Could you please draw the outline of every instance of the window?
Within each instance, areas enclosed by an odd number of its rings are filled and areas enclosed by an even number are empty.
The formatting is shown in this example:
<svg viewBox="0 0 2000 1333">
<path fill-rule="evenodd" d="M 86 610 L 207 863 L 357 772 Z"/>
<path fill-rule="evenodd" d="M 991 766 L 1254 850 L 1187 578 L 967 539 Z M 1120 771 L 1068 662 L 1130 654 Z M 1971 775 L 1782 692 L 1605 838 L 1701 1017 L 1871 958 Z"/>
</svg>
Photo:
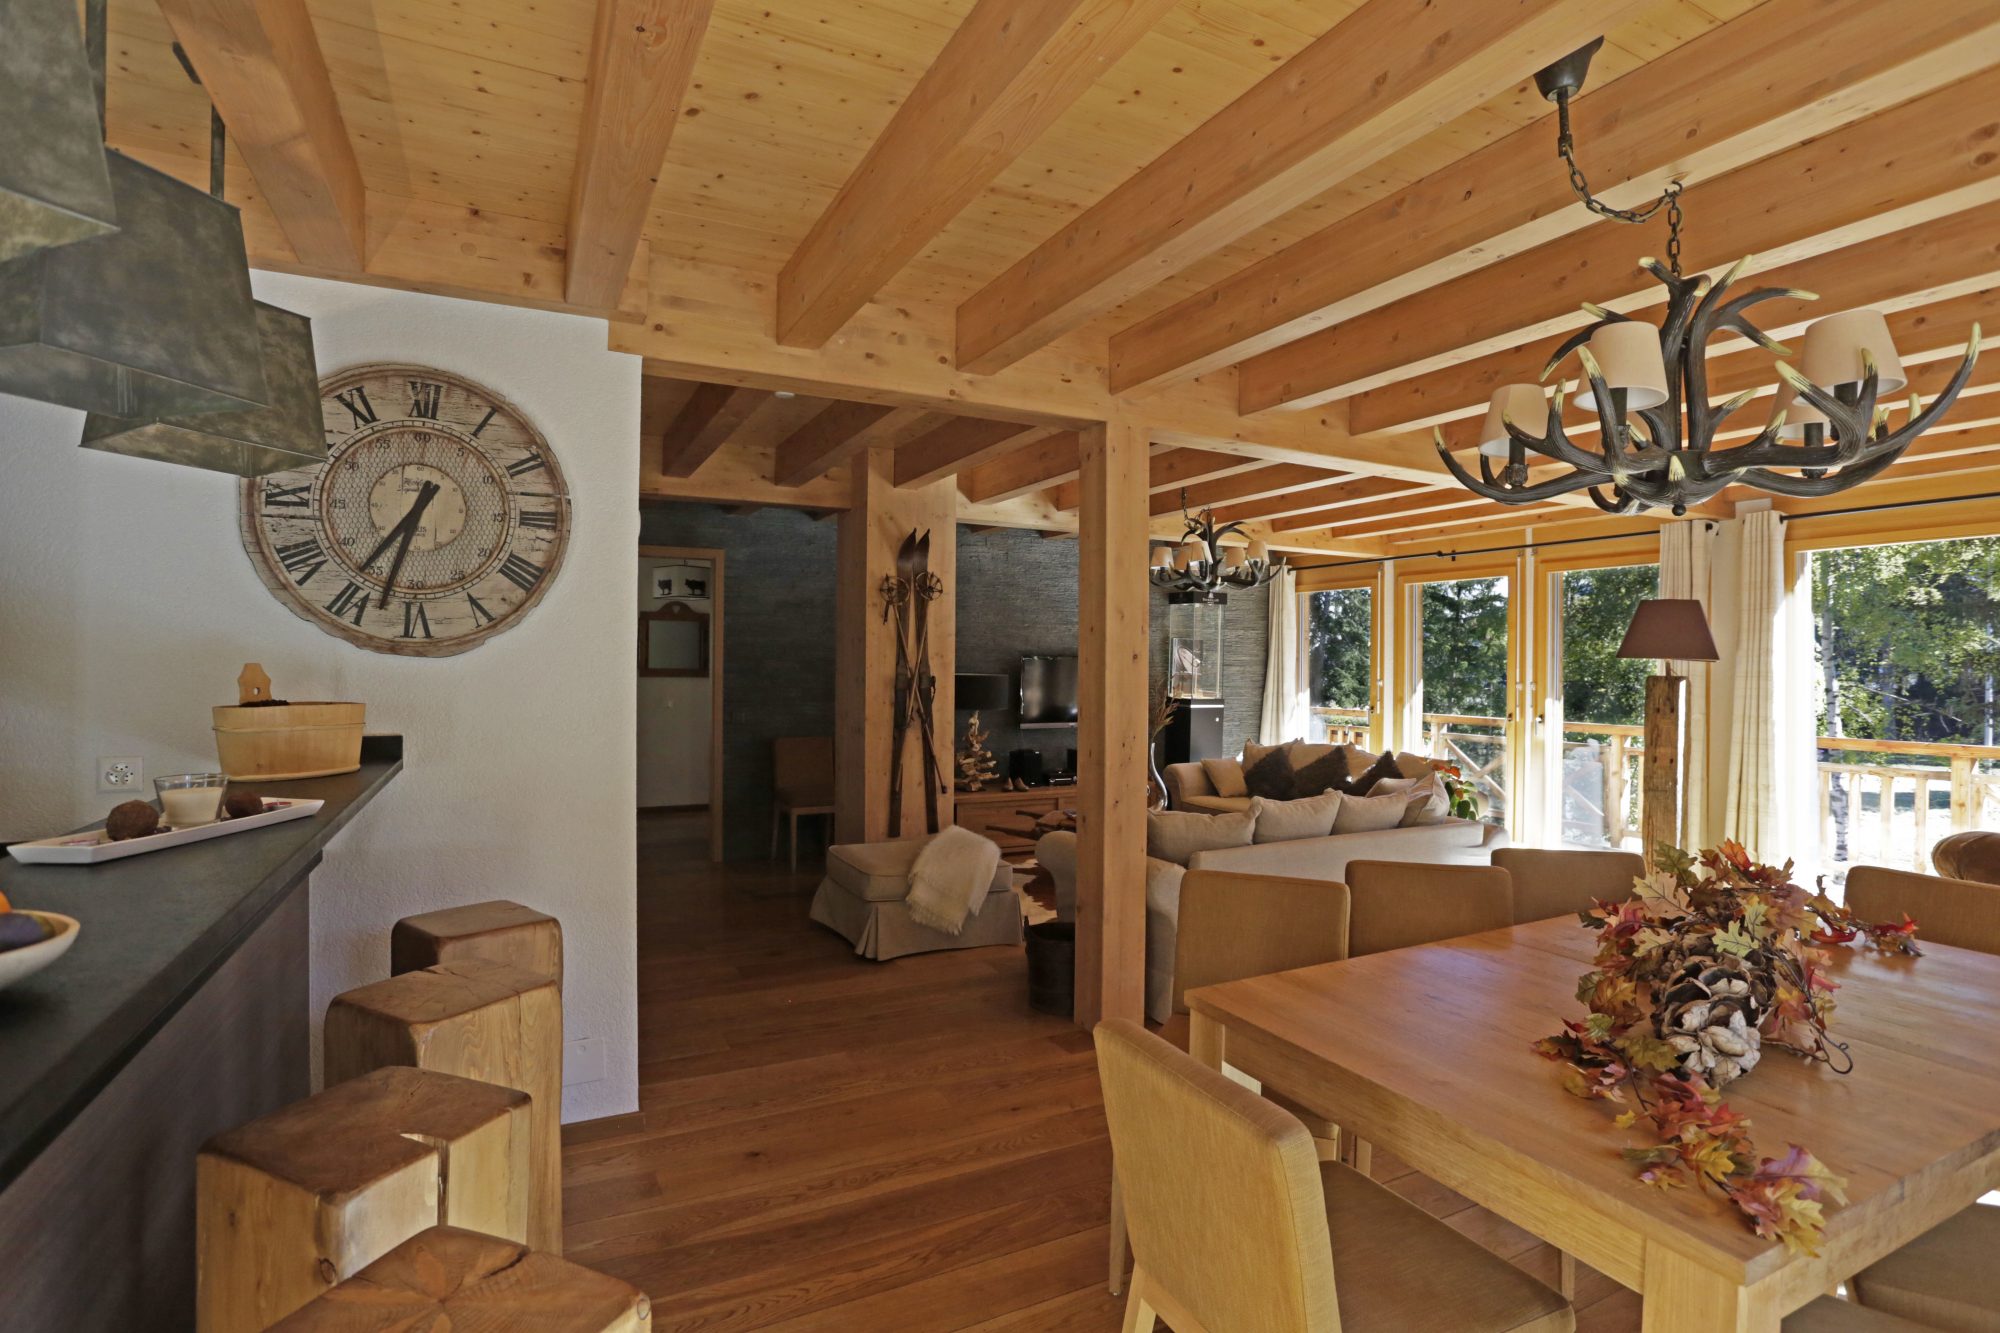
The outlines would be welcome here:
<svg viewBox="0 0 2000 1333">
<path fill-rule="evenodd" d="M 1488 822 L 1506 822 L 1511 754 L 1508 701 L 1510 689 L 1510 578 L 1496 576 L 1420 583 L 1414 605 L 1420 668 L 1416 703 L 1429 756 L 1455 763 L 1481 796 Z"/>
<path fill-rule="evenodd" d="M 1617 567 L 1572 569 L 1555 574 L 1558 622 L 1556 659 L 1562 714 L 1561 840 L 1568 847 L 1638 849 L 1641 789 L 1638 777 L 1643 745 L 1645 682 L 1656 666 L 1652 661 L 1619 659 L 1617 649 L 1640 601 L 1657 596 L 1658 566 L 1648 564 Z"/>
<path fill-rule="evenodd" d="M 1311 739 L 1341 741 L 1367 744 L 1373 727 L 1374 589 L 1357 587 L 1301 593 L 1305 669 L 1302 683 L 1311 709 Z"/>
<path fill-rule="evenodd" d="M 1962 829 L 2000 829 L 2000 704 L 1995 701 L 2000 661 L 2000 538 L 1984 537 L 1816 551 L 1808 570 L 1818 654 L 1820 843 L 1823 865 L 1837 881 L 1851 864 L 1870 863 L 1931 871 L 1930 849 L 1938 839 Z"/>
</svg>

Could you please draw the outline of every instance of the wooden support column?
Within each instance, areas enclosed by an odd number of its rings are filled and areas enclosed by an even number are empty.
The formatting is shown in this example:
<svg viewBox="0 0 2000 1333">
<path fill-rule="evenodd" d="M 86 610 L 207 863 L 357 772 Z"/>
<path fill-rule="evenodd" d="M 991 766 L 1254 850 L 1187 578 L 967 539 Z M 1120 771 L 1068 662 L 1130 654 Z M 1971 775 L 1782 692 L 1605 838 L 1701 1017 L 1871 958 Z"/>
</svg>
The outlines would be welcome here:
<svg viewBox="0 0 2000 1333">
<path fill-rule="evenodd" d="M 1141 427 L 1114 420 L 1081 432 L 1079 559 L 1079 796 L 1075 1017 L 1086 1029 L 1107 1018 L 1143 1019 L 1145 960 L 1145 850 L 1149 592 L 1148 575 L 1148 441 Z"/>
<path fill-rule="evenodd" d="M 836 842 L 876 842 L 889 836 L 889 778 L 895 726 L 897 631 L 896 616 L 884 617 L 883 580 L 895 576 L 898 551 L 910 531 L 930 532 L 929 570 L 943 581 L 943 595 L 929 604 L 929 662 L 938 684 L 933 710 L 933 743 L 945 784 L 939 796 L 940 826 L 951 823 L 952 689 L 955 659 L 956 525 L 957 486 L 950 476 L 921 488 L 896 487 L 892 451 L 878 447 L 852 459 L 852 505 L 838 517 L 836 607 Z M 904 740 L 902 837 L 920 836 L 926 831 L 925 786 L 921 739 L 914 726 Z"/>
</svg>

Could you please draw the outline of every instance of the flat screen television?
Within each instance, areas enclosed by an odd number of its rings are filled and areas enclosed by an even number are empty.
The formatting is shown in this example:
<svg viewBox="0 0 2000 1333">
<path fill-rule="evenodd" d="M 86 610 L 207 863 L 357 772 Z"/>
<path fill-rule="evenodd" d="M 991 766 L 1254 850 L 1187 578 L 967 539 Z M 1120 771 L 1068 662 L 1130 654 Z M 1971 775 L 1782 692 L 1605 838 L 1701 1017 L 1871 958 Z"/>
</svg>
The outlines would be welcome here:
<svg viewBox="0 0 2000 1333">
<path fill-rule="evenodd" d="M 1024 728 L 1074 726 L 1077 719 L 1077 660 L 1074 656 L 1024 655 L 1021 660 L 1020 681 L 1020 726 Z"/>
</svg>

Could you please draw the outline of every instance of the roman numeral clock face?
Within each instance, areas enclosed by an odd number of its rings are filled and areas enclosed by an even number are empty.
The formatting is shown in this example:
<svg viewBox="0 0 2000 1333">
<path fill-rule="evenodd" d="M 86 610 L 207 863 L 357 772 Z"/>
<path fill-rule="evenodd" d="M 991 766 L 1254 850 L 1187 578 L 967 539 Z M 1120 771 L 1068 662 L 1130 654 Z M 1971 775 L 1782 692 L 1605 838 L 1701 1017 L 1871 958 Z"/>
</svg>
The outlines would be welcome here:
<svg viewBox="0 0 2000 1333">
<path fill-rule="evenodd" d="M 441 657 L 461 653 L 518 623 L 556 577 L 569 534 L 569 501 L 559 465 L 542 434 L 503 398 L 466 379 L 417 365 L 372 365 L 349 369 L 320 381 L 329 455 L 325 463 L 245 481 L 241 522 L 246 547 L 265 585 L 298 614 L 336 636 L 372 651 Z"/>
</svg>

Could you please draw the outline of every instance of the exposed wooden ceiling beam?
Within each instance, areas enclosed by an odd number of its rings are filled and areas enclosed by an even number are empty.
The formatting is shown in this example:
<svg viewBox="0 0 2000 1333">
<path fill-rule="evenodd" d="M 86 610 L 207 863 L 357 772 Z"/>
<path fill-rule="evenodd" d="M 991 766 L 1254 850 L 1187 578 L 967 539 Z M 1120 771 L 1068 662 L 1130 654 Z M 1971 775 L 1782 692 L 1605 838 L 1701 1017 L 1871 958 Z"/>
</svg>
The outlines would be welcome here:
<svg viewBox="0 0 2000 1333">
<path fill-rule="evenodd" d="M 894 451 L 894 483 L 899 487 L 921 487 L 988 462 L 1053 433 L 1049 430 L 1013 422 L 968 417 L 951 420 Z"/>
<path fill-rule="evenodd" d="M 767 391 L 716 384 L 703 384 L 689 397 L 664 434 L 661 471 L 668 477 L 689 477 L 734 435 L 747 419 L 773 396 Z"/>
<path fill-rule="evenodd" d="M 1189 447 L 1168 447 L 1155 452 L 1149 460 L 1149 493 L 1177 492 L 1180 488 L 1206 481 L 1253 471 L 1269 464 L 1262 458 Z M 1081 501 L 1080 486 L 1072 481 L 1066 481 L 1048 491 L 1047 499 L 1059 511 L 1077 510 Z"/>
<path fill-rule="evenodd" d="M 616 307 L 633 262 L 698 51 L 709 22 L 713 0 L 598 0 L 586 105 L 571 190 L 565 294 L 571 304 L 588 307 Z"/>
<path fill-rule="evenodd" d="M 1432 491 L 1411 482 L 1382 478 L 1364 477 L 1331 485 L 1297 491 L 1217 508 L 1216 519 L 1222 522 L 1261 520 L 1276 521 L 1292 515 L 1315 514 L 1330 518 L 1333 513 L 1389 496 L 1406 495 L 1413 490 Z"/>
<path fill-rule="evenodd" d="M 998 503 L 1062 484 L 1076 478 L 1080 471 L 1080 437 L 1077 432 L 1064 431 L 959 475 L 961 488 L 967 500 L 975 504 Z"/>
<path fill-rule="evenodd" d="M 1060 335 L 1328 189 L 1594 38 L 1634 5 L 1576 0 L 1514 0 L 1509 4 L 1439 5 L 1427 0 L 1367 0 L 1357 10 L 971 297 L 958 311 L 957 364 L 985 374 L 1011 364 Z"/>
<path fill-rule="evenodd" d="M 1454 511 L 1493 503 L 1468 491 L 1455 489 L 1432 489 L 1365 504 L 1358 504 L 1336 510 L 1307 512 L 1273 520 L 1273 527 L 1283 531 L 1324 530 L 1366 523 L 1375 520 Z"/>
<path fill-rule="evenodd" d="M 1987 0 L 1953 0 L 1917 11 L 1867 0 L 1768 0 L 1728 23 L 1717 27 L 1575 101 L 1571 116 L 1593 188 L 1614 205 L 1633 206 L 1656 194 L 1669 179 L 1698 182 L 1967 75 L 1991 62 L 2000 14 Z M 1110 386 L 1121 392 L 1219 368 L 1584 227 L 1597 220 L 1574 196 L 1552 153 L 1556 133 L 1550 114 L 1113 336 L 1110 353 Z"/>
<path fill-rule="evenodd" d="M 783 345 L 820 347 L 1011 163 L 1177 0 L 981 0 L 957 29 L 786 264 L 778 282 L 776 337 Z"/>
<path fill-rule="evenodd" d="M 1685 190 L 1687 269 L 1718 271 L 1749 255 L 1751 275 L 2000 198 L 2000 155 L 1991 148 L 1989 121 L 1965 116 L 1965 107 L 2000 105 L 2000 69 L 1992 70 Z M 1239 398 L 1243 412 L 1317 405 L 1588 323 L 1579 306 L 1585 299 L 1621 312 L 1653 304 L 1661 287 L 1637 266 L 1638 256 L 1657 251 L 1657 236 L 1608 220 L 1496 264 L 1435 286 L 1248 360 L 1239 369 Z"/>
<path fill-rule="evenodd" d="M 935 418 L 923 409 L 838 401 L 804 424 L 778 445 L 775 455 L 773 480 L 781 485 L 799 485 L 823 474 L 869 448 L 893 447 L 912 437 L 909 432 L 928 427 Z"/>
<path fill-rule="evenodd" d="M 1761 329 L 1783 340 L 1815 318 L 1865 305 L 1891 311 L 1931 305 L 2000 284 L 2000 204 L 1986 204 L 1759 274 L 1750 285 L 1786 287 L 1818 293 L 1819 301 L 1777 300 L 1759 305 L 1755 316 Z M 1547 339 L 1360 394 L 1347 401 L 1350 428 L 1356 435 L 1395 431 L 1482 412 L 1495 389 L 1506 383 L 1537 382 L 1554 344 Z M 1742 339 L 1716 339 L 1710 350 L 1720 353 L 1752 346 Z M 1657 323 L 1664 315 L 1664 304 L 1633 312 L 1635 318 Z M 1572 357 L 1563 371 L 1573 381 L 1578 365 Z"/>
<path fill-rule="evenodd" d="M 160 0 L 159 7 L 227 126 L 231 145 L 240 153 L 300 263 L 336 272 L 362 270 L 367 264 L 366 194 L 363 179 L 304 0 L 262 0 L 258 4 L 227 0 Z"/>
<path fill-rule="evenodd" d="M 1469 505 L 1446 512 L 1429 511 L 1389 517 L 1366 523 L 1331 526 L 1331 535 L 1343 538 L 1388 535 L 1403 532 L 1427 533 L 1473 524 L 1489 522 L 1497 517 L 1510 517 L 1522 522 L 1530 522 L 1541 518 L 1573 515 L 1578 511 L 1568 507 L 1548 504 L 1528 505 L 1512 508 L 1482 501 L 1473 495 Z"/>
<path fill-rule="evenodd" d="M 1340 474 L 1321 468 L 1290 464 L 1276 464 L 1190 486 L 1185 490 L 1185 506 L 1190 512 L 1235 501 L 1245 501 L 1323 486 L 1341 478 Z M 1179 488 L 1172 488 L 1151 495 L 1150 512 L 1156 516 L 1179 512 L 1183 506 L 1183 495 Z"/>
</svg>

